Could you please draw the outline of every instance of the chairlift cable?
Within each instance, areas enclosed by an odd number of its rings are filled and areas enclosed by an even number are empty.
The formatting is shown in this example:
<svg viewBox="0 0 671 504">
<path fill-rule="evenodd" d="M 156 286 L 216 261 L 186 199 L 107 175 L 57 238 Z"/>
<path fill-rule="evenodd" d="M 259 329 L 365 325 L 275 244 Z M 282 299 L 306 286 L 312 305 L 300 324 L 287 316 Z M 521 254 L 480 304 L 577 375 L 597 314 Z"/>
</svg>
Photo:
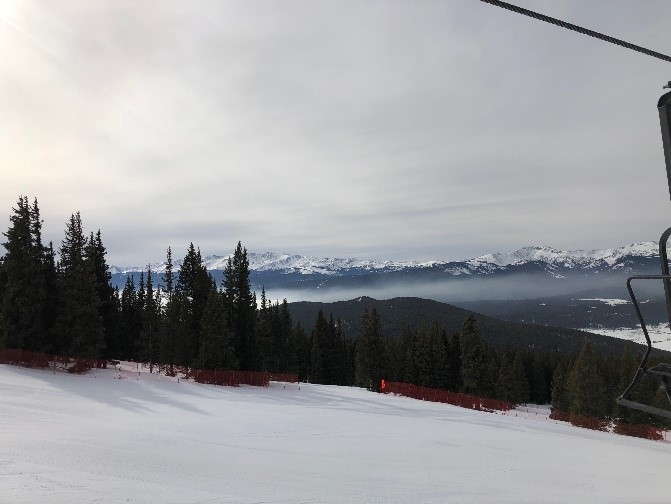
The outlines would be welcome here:
<svg viewBox="0 0 671 504">
<path fill-rule="evenodd" d="M 589 36 L 629 49 L 669 62 L 671 62 L 671 57 L 666 55 L 601 33 L 539 13 L 499 0 L 479 0 L 482 2 L 509 10 L 510 11 L 520 14 L 564 28 Z"/>
</svg>

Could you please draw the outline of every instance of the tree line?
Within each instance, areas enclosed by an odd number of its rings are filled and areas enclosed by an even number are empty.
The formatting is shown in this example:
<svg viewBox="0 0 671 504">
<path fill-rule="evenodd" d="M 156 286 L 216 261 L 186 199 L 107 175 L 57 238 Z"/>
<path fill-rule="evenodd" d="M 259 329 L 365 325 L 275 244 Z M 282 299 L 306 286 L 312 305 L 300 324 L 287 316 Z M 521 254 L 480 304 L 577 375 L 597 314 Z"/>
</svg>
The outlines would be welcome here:
<svg viewBox="0 0 671 504">
<path fill-rule="evenodd" d="M 0 348 L 14 348 L 75 357 L 133 360 L 206 369 L 237 370 L 262 370 L 281 373 L 296 373 L 302 381 L 339 385 L 354 385 L 378 391 L 382 379 L 456 391 L 519 403 L 551 404 L 556 410 L 604 418 L 618 418 L 633 422 L 650 422 L 649 416 L 616 407 L 613 399 L 625 388 L 636 367 L 636 357 L 626 353 L 621 357 L 603 356 L 592 351 L 587 342 L 577 356 L 536 349 L 491 349 L 481 335 L 475 315 L 468 315 L 459 331 L 450 334 L 438 320 L 411 331 L 406 325 L 399 334 L 382 334 L 382 320 L 374 308 L 364 313 L 356 337 L 344 337 L 342 323 L 319 310 L 312 328 L 293 323 L 287 301 L 270 303 L 263 289 L 259 300 L 251 288 L 247 252 L 240 241 L 227 262 L 222 283 L 218 286 L 204 265 L 200 250 L 190 243 L 178 272 L 174 267 L 171 247 L 166 250 L 166 266 L 159 279 L 149 266 L 137 279 L 130 274 L 122 290 L 113 287 L 100 231 L 86 235 L 79 212 L 69 217 L 58 252 L 42 242 L 42 224 L 38 203 L 22 196 L 12 210 L 9 229 L 3 233 L 6 253 L 0 259 Z M 639 388 L 639 400 L 660 405 L 665 401 L 660 388 L 650 381 Z"/>
</svg>

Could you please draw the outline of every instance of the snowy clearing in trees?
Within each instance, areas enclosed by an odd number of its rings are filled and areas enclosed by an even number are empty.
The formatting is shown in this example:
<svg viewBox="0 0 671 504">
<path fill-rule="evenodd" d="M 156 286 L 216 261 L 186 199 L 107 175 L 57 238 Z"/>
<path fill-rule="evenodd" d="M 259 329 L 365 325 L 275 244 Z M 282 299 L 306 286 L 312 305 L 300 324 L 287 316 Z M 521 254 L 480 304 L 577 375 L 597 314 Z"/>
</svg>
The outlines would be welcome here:
<svg viewBox="0 0 671 504">
<path fill-rule="evenodd" d="M 671 492 L 668 471 L 671 449 L 669 444 L 586 430 L 547 420 L 543 408 L 498 415 L 342 387 L 274 383 L 268 388 L 208 386 L 142 373 L 139 380 L 129 367 L 121 375 L 115 370 L 96 370 L 80 376 L 0 365 L 0 501 L 16 503 L 66 502 L 130 503 L 291 502 L 386 502 L 392 503 L 425 502 L 668 502 Z"/>
</svg>

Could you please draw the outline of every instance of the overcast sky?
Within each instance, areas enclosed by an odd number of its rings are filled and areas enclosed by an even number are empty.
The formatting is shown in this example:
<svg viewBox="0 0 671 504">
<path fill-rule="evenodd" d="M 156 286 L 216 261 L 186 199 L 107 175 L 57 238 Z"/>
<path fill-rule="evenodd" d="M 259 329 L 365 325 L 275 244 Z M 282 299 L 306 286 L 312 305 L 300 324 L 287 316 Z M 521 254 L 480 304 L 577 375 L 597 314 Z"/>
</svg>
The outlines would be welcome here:
<svg viewBox="0 0 671 504">
<path fill-rule="evenodd" d="M 610 247 L 656 239 L 671 222 L 671 214 L 656 105 L 663 83 L 671 79 L 671 64 L 472 0 L 418 1 L 274 1 L 0 0 L 0 224 L 4 230 L 18 195 L 38 196 L 47 236 L 59 245 L 67 217 L 79 209 L 87 230 L 101 229 L 111 265 L 143 264 L 163 259 L 168 245 L 181 258 L 191 240 L 207 255 L 231 253 L 239 239 L 249 250 L 377 259 L 460 259 L 537 244 L 563 249 Z M 521 5 L 664 53 L 671 54 L 671 2 L 600 0 L 515 1 Z"/>
</svg>

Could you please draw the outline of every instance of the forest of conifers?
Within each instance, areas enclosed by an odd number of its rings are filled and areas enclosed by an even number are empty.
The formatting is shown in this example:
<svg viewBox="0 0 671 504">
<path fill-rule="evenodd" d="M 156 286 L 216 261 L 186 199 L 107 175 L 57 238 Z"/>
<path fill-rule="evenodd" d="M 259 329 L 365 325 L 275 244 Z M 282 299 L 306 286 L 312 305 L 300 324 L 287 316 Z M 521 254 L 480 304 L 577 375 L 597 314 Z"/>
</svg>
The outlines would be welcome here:
<svg viewBox="0 0 671 504">
<path fill-rule="evenodd" d="M 287 302 L 269 303 L 263 290 L 258 301 L 250 285 L 247 251 L 239 242 L 227 264 L 222 285 L 217 285 L 205 267 L 199 249 L 190 244 L 177 272 L 173 271 L 172 250 L 167 247 L 165 270 L 158 279 L 149 267 L 136 278 L 129 276 L 121 292 L 111 284 L 101 232 L 85 234 L 79 212 L 69 217 L 59 249 L 42 241 L 42 223 L 38 203 L 22 196 L 11 211 L 9 229 L 3 233 L 5 253 L 0 259 L 0 348 L 13 348 L 76 357 L 146 361 L 205 369 L 246 370 L 298 373 L 300 380 L 316 383 L 361 386 L 377 391 L 383 379 L 519 402 L 550 403 L 559 411 L 633 422 L 652 422 L 648 416 L 617 407 L 614 398 L 626 387 L 636 368 L 636 356 L 626 353 L 620 357 L 604 356 L 585 344 L 578 355 L 536 350 L 532 347 L 514 349 L 491 349 L 481 336 L 475 315 L 466 316 L 460 331 L 449 334 L 437 320 L 412 330 L 406 327 L 397 334 L 382 334 L 380 317 L 375 309 L 364 312 L 356 338 L 345 338 L 340 323 L 320 310 L 311 328 L 293 323 Z M 661 407 L 666 401 L 656 383 L 647 382 L 637 391 L 638 399 Z"/>
</svg>

